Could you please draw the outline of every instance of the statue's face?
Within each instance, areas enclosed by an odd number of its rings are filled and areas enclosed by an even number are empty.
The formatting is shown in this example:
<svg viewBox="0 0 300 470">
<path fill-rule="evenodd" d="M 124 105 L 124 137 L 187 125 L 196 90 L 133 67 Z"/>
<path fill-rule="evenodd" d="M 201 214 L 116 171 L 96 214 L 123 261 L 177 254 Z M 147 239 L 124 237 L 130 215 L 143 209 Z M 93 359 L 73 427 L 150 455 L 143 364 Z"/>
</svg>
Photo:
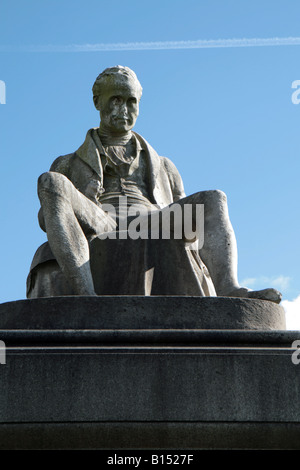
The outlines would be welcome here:
<svg viewBox="0 0 300 470">
<path fill-rule="evenodd" d="M 139 113 L 139 100 L 138 89 L 134 81 L 124 78 L 108 82 L 106 86 L 103 90 L 99 102 L 95 104 L 100 113 L 101 123 L 101 127 L 114 134 L 119 134 L 130 131 L 134 126 Z"/>
</svg>

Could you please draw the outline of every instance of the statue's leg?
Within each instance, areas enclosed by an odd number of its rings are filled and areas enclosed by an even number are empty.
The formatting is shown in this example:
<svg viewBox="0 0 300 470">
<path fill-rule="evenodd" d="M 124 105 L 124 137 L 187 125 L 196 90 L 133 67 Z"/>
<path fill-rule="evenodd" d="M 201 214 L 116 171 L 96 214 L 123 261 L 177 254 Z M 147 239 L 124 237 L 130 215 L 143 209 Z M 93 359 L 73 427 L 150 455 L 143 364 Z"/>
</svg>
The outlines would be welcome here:
<svg viewBox="0 0 300 470">
<path fill-rule="evenodd" d="M 195 230 L 196 223 L 195 219 L 196 215 L 195 206 L 201 203 L 204 207 L 204 243 L 200 251 L 200 255 L 208 269 L 218 295 L 225 295 L 229 290 L 233 290 L 239 287 L 237 276 L 237 246 L 235 236 L 229 218 L 226 196 L 222 191 L 215 190 L 196 193 L 176 202 L 183 207 L 190 204 L 193 208 L 192 212 L 193 222 L 193 230 Z"/>
<path fill-rule="evenodd" d="M 218 295 L 225 295 L 230 291 L 239 288 L 237 269 L 237 245 L 235 235 L 229 218 L 226 194 L 221 191 L 217 190 L 199 192 L 195 196 L 199 203 L 204 204 L 204 243 L 199 254 L 208 268 Z"/>
<path fill-rule="evenodd" d="M 110 217 L 99 207 L 78 191 L 71 182 L 63 174 L 52 172 L 48 172 L 41 175 L 38 181 L 38 194 L 40 199 L 46 232 L 51 249 L 63 273 L 77 295 L 96 295 L 94 289 L 89 260 L 89 250 L 88 237 L 114 228 L 114 223 Z"/>
<path fill-rule="evenodd" d="M 281 293 L 272 288 L 259 291 L 252 291 L 245 287 L 241 287 L 238 282 L 237 253 L 237 245 L 235 236 L 229 216 L 226 194 L 219 190 L 212 190 L 196 193 L 180 201 L 181 203 L 192 204 L 204 204 L 204 242 L 203 246 L 200 250 L 200 255 L 209 270 L 212 279 L 218 296 L 248 297 L 265 299 L 280 303 L 281 297 Z"/>
</svg>

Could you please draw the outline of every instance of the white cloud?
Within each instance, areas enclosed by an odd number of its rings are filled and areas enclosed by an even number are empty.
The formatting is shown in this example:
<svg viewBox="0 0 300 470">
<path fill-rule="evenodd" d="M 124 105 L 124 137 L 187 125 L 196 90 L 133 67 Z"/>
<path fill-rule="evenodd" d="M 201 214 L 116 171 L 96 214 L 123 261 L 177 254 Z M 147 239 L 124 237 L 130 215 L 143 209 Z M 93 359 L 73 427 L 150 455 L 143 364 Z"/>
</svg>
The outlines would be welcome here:
<svg viewBox="0 0 300 470">
<path fill-rule="evenodd" d="M 287 300 L 282 301 L 281 305 L 282 305 L 286 313 L 286 328 L 289 330 L 300 330 L 300 294 L 297 298 L 291 301 Z"/>
<path fill-rule="evenodd" d="M 122 51 L 147 50 L 160 50 L 183 49 L 221 48 L 252 47 L 275 46 L 300 46 L 300 37 L 286 37 L 284 38 L 274 37 L 272 38 L 244 38 L 216 39 L 206 40 L 202 39 L 198 40 L 173 41 L 139 42 L 117 43 L 80 44 L 58 45 L 42 45 L 4 46 L 0 46 L 0 51 L 8 51 L 19 50 L 33 52 L 89 52 Z"/>
<path fill-rule="evenodd" d="M 240 286 L 252 288 L 256 283 L 257 282 L 257 278 L 246 278 L 242 280 L 240 284 L 242 285 Z"/>
<path fill-rule="evenodd" d="M 289 286 L 289 285 L 291 278 L 287 276 L 279 276 L 277 277 L 271 278 L 267 278 L 270 283 L 272 284 L 271 287 L 274 287 L 280 290 L 286 290 Z"/>
<path fill-rule="evenodd" d="M 289 286 L 289 285 L 291 278 L 287 276 L 279 275 L 281 276 L 270 277 L 266 276 L 262 276 L 255 278 L 246 278 L 242 280 L 240 284 L 245 287 L 248 287 L 252 289 L 262 289 L 270 287 L 272 287 L 282 291 L 286 290 Z"/>
</svg>

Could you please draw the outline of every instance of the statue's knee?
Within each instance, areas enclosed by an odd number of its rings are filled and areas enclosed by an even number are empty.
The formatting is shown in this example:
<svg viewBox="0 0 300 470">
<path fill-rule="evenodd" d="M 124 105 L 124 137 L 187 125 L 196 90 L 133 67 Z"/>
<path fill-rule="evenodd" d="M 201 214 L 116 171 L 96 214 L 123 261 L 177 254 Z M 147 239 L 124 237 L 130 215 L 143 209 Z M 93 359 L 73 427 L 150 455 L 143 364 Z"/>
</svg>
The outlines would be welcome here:
<svg viewBox="0 0 300 470">
<path fill-rule="evenodd" d="M 227 196 L 223 191 L 219 190 L 209 190 L 204 192 L 203 199 L 204 209 L 207 221 L 209 217 L 210 218 L 219 218 L 221 214 L 227 213 Z"/>
<path fill-rule="evenodd" d="M 49 192 L 59 194 L 66 195 L 70 181 L 63 175 L 59 173 L 55 172 L 44 172 L 38 179 L 38 193 L 39 195 L 46 191 Z"/>
<path fill-rule="evenodd" d="M 209 203 L 216 204 L 227 204 L 227 197 L 225 193 L 223 191 L 219 190 L 208 190 L 210 191 L 206 191 L 207 196 L 206 198 Z"/>
<path fill-rule="evenodd" d="M 48 189 L 56 185 L 57 177 L 58 174 L 56 174 L 53 172 L 46 172 L 42 174 L 41 174 L 38 179 L 38 189 Z"/>
</svg>

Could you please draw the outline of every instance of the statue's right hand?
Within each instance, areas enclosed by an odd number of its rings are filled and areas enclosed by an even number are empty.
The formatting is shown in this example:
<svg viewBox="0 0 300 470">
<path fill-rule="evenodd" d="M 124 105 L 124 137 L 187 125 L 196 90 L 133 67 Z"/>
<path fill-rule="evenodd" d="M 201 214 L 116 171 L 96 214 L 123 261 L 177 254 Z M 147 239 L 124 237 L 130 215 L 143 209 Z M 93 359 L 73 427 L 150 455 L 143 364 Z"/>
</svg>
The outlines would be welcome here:
<svg viewBox="0 0 300 470">
<path fill-rule="evenodd" d="M 92 201 L 97 203 L 99 197 L 104 191 L 103 187 L 101 185 L 100 181 L 94 179 L 90 181 L 86 187 L 85 192 L 85 196 L 92 200 Z"/>
</svg>

